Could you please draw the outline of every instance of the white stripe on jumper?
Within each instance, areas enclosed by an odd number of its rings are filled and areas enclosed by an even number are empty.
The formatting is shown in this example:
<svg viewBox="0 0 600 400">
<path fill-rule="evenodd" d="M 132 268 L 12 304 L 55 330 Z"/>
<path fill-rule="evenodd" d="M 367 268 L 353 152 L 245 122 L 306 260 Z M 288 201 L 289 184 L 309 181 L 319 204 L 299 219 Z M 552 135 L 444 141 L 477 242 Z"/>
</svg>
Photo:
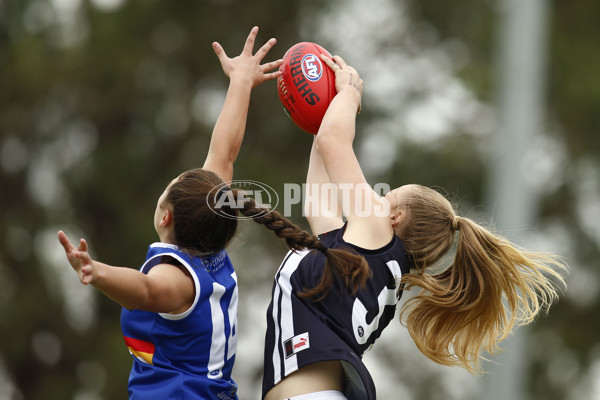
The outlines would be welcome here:
<svg viewBox="0 0 600 400">
<path fill-rule="evenodd" d="M 209 301 L 211 313 L 211 319 L 213 327 L 212 334 L 209 359 L 207 367 L 208 371 L 207 377 L 210 379 L 218 379 L 222 378 L 222 369 L 224 364 L 225 330 L 224 314 L 220 304 L 220 300 L 226 291 L 225 287 L 216 282 L 212 282 L 213 290 L 209 298 Z"/>
<path fill-rule="evenodd" d="M 294 337 L 293 315 L 291 294 L 293 290 L 290 281 L 291 275 L 295 272 L 304 256 L 309 253 L 308 249 L 290 254 L 280 267 L 278 274 L 277 284 L 274 291 L 273 297 L 276 302 L 281 294 L 281 301 L 278 305 L 274 303 L 273 312 L 273 318 L 275 329 L 275 347 L 273 350 L 274 384 L 277 384 L 284 377 L 298 369 L 296 354 L 284 360 L 284 371 L 280 370 L 281 361 L 279 348 L 283 348 L 283 342 L 288 339 Z M 281 315 L 281 324 L 278 324 L 278 316 Z"/>
</svg>

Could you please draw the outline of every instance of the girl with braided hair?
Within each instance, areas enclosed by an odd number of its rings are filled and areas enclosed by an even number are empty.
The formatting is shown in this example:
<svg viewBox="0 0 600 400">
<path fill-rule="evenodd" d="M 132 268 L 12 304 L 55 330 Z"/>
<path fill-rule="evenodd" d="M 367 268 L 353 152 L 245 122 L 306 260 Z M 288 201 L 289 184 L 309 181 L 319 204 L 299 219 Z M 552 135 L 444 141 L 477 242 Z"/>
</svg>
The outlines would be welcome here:
<svg viewBox="0 0 600 400">
<path fill-rule="evenodd" d="M 230 59 L 218 42 L 213 43 L 213 48 L 229 81 L 229 86 L 222 111 L 214 127 L 208 152 L 203 168 L 184 172 L 170 183 L 158 200 L 154 217 L 154 227 L 161 241 L 151 245 L 141 270 L 111 266 L 92 259 L 88 253 L 88 243 L 82 238 L 76 248 L 61 230 L 58 238 L 72 267 L 76 270 L 82 283 L 92 285 L 122 306 L 121 325 L 126 345 L 133 357 L 128 389 L 130 399 L 237 399 L 237 387 L 231 375 L 236 352 L 237 333 L 236 329 L 238 297 L 236 275 L 225 249 L 237 229 L 236 220 L 221 217 L 211 210 L 209 191 L 224 181 L 232 181 L 233 165 L 238 155 L 244 134 L 251 90 L 260 83 L 276 78 L 280 73 L 270 71 L 279 67 L 283 60 L 260 64 L 276 41 L 272 38 L 253 55 L 253 50 L 258 28 L 253 27 L 239 56 Z"/>
<path fill-rule="evenodd" d="M 515 325 L 529 323 L 559 297 L 553 280 L 564 283 L 558 272 L 566 267 L 555 255 L 525 251 L 469 219 L 457 216 L 449 201 L 436 191 L 417 184 L 404 185 L 381 197 L 368 186 L 352 147 L 356 116 L 360 109 L 363 83 L 357 72 L 338 56 L 331 58 L 321 54 L 321 59 L 335 72 L 337 93 L 327 110 L 311 149 L 306 188 L 314 190 L 328 186 L 337 188 L 339 203 L 335 208 L 327 197 L 306 193 L 306 199 L 324 199 L 305 211 L 311 230 L 318 235 L 319 244 L 313 245 L 318 251 L 303 250 L 288 253 L 276 274 L 271 303 L 268 309 L 262 396 L 264 400 L 372 400 L 376 399 L 374 383 L 361 358 L 394 317 L 397 304 L 404 288 L 418 287 L 422 290 L 403 305 L 400 316 L 420 351 L 438 364 L 460 366 L 475 374 L 481 371 L 479 362 L 483 352 L 494 354 Z M 352 261 L 338 263 L 329 255 L 335 251 L 352 255 Z"/>
</svg>

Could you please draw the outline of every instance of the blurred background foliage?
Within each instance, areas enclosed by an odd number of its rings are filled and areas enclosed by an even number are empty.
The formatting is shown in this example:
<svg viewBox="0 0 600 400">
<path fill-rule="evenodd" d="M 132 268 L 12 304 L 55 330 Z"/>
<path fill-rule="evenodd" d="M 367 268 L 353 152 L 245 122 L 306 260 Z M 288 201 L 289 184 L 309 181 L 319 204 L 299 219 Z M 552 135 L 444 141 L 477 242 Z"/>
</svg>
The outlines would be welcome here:
<svg viewBox="0 0 600 400">
<path fill-rule="evenodd" d="M 363 109 L 358 121 L 357 151 L 370 182 L 387 182 L 393 187 L 412 182 L 444 188 L 466 215 L 482 218 L 489 188 L 489 162 L 496 126 L 498 20 L 503 2 L 490 0 L 441 2 L 408 0 L 283 2 L 273 0 L 141 1 L 115 0 L 0 0 L 0 399 L 124 399 L 131 359 L 121 338 L 118 305 L 79 282 L 64 258 L 55 236 L 58 228 L 87 239 L 93 256 L 112 265 L 139 267 L 149 243 L 157 240 L 151 222 L 156 201 L 166 184 L 183 170 L 201 166 L 228 83 L 210 46 L 218 40 L 230 56 L 238 55 L 251 26 L 260 26 L 257 47 L 273 36 L 279 41 L 267 59 L 281 58 L 286 49 L 300 41 L 316 41 L 358 68 L 365 81 Z M 599 2 L 549 2 L 544 133 L 536 143 L 531 180 L 540 193 L 534 227 L 522 227 L 541 248 L 564 255 L 571 266 L 569 288 L 562 300 L 530 329 L 526 352 L 527 399 L 592 399 L 600 393 L 599 301 L 600 215 L 600 116 L 595 109 L 600 103 Z M 240 346 L 234 376 L 240 385 L 240 399 L 258 398 L 262 368 L 262 338 L 273 273 L 286 249 L 272 234 L 247 221 L 230 249 L 240 282 Z M 312 138 L 292 125 L 278 103 L 274 82 L 267 82 L 253 91 L 245 141 L 236 166 L 235 179 L 258 179 L 283 194 L 284 183 L 303 183 Z M 481 381 L 450 369 L 433 366 L 415 351 L 400 324 L 392 324 L 370 362 L 384 367 L 373 372 L 381 397 L 416 399 L 486 398 Z M 300 207 L 294 207 L 292 218 L 304 227 Z"/>
</svg>

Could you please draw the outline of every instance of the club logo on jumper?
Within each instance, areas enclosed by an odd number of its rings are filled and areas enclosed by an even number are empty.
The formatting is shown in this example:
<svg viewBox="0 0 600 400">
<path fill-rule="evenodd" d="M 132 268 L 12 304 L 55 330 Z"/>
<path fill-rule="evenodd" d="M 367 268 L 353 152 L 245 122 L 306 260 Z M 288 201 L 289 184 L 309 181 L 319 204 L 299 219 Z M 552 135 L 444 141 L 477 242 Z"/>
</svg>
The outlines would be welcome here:
<svg viewBox="0 0 600 400">
<path fill-rule="evenodd" d="M 314 82 L 318 81 L 321 77 L 323 72 L 323 67 L 321 61 L 317 55 L 311 54 L 306 54 L 302 59 L 302 71 L 304 75 L 309 81 Z"/>
<path fill-rule="evenodd" d="M 268 185 L 254 180 L 234 180 L 229 182 L 224 182 L 214 187 L 207 195 L 207 204 L 212 211 L 223 217 L 231 219 L 255 219 L 271 213 L 279 203 L 279 199 L 276 191 Z M 255 204 L 255 207 L 251 207 L 252 200 Z M 249 209 L 253 211 L 248 214 Z"/>
<path fill-rule="evenodd" d="M 153 365 L 153 356 L 155 352 L 155 347 L 153 343 L 129 337 L 125 336 L 124 335 L 124 339 L 130 353 L 137 359 L 141 362 L 147 364 Z"/>
<path fill-rule="evenodd" d="M 289 339 L 284 342 L 285 357 L 288 358 L 297 353 L 303 350 L 310 348 L 309 337 L 309 333 L 305 332 Z"/>
<path fill-rule="evenodd" d="M 364 328 L 362 326 L 358 326 L 357 333 L 358 331 L 358 336 L 362 338 L 364 335 Z"/>
</svg>

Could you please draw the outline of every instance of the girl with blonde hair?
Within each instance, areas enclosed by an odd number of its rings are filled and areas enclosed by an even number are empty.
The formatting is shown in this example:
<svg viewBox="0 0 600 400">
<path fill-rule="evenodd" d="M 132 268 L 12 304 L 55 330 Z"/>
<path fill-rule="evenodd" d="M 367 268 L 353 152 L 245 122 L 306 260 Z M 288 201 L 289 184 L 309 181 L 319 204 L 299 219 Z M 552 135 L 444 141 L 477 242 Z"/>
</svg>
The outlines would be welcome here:
<svg viewBox="0 0 600 400">
<path fill-rule="evenodd" d="M 320 243 L 316 251 L 303 250 L 288 253 L 275 276 L 271 303 L 268 309 L 263 382 L 263 399 L 268 400 L 348 399 L 371 400 L 376 398 L 374 383 L 361 358 L 393 318 L 403 290 L 414 287 L 420 291 L 404 304 L 400 316 L 421 352 L 432 360 L 443 365 L 463 367 L 473 373 L 481 372 L 480 361 L 484 353 L 496 354 L 500 342 L 518 325 L 530 323 L 559 298 L 555 283 L 563 283 L 559 272 L 565 268 L 560 258 L 549 254 L 526 251 L 469 219 L 457 215 L 448 200 L 435 190 L 416 184 L 404 185 L 381 197 L 368 186 L 352 147 L 357 113 L 360 109 L 363 83 L 357 72 L 338 56 L 330 58 L 322 54 L 321 59 L 335 72 L 337 94 L 328 108 L 311 150 L 306 187 L 313 191 L 331 184 L 339 190 L 339 204 L 332 205 L 324 195 L 316 213 L 306 210 L 307 219 L 313 233 L 318 235 Z M 371 205 L 371 212 L 365 212 L 365 203 Z M 353 259 L 341 259 L 343 252 Z"/>
</svg>

